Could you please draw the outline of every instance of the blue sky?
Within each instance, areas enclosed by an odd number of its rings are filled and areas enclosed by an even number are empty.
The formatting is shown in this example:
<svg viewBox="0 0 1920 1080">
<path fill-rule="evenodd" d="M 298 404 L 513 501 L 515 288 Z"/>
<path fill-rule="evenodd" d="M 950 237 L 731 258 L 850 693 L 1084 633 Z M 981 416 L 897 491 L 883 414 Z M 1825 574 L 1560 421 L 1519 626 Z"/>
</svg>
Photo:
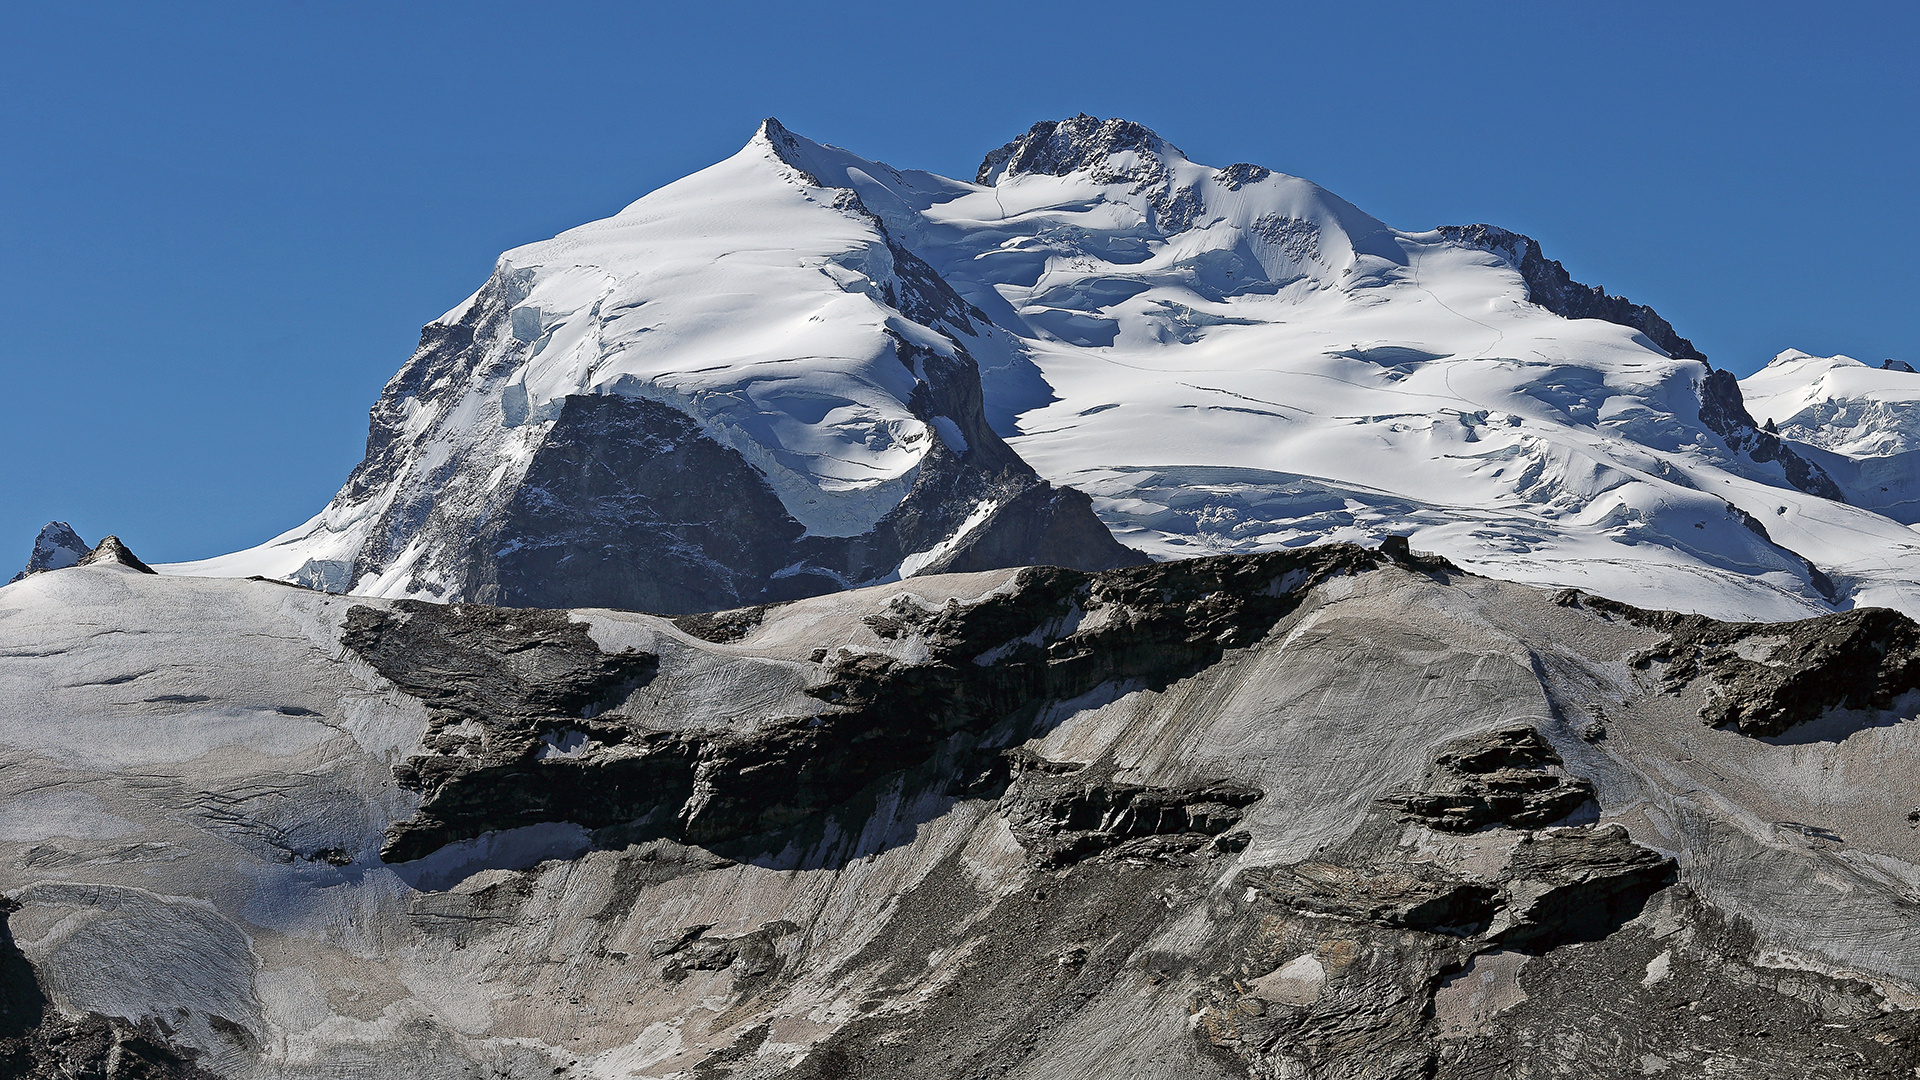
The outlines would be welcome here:
<svg viewBox="0 0 1920 1080">
<path fill-rule="evenodd" d="M 1533 235 L 1578 278 L 1654 306 L 1720 365 L 1745 374 L 1783 347 L 1920 361 L 1913 196 L 1920 155 L 1920 5 L 1739 3 L 1254 5 L 1090 4 L 465 4 L 48 5 L 10 8 L 0 67 L 0 372 L 10 408 L 0 431 L 0 565 L 20 563 L 44 520 L 67 519 L 90 541 L 112 531 L 151 562 L 201 557 L 253 544 L 317 512 L 362 455 L 367 409 L 413 347 L 419 327 L 478 287 L 498 252 L 595 218 L 736 150 L 769 113 L 799 132 L 893 164 L 970 177 L 981 155 L 1041 119 L 1083 111 L 1138 119 L 1207 164 L 1250 161 L 1313 179 L 1398 228 L 1485 220 Z"/>
</svg>

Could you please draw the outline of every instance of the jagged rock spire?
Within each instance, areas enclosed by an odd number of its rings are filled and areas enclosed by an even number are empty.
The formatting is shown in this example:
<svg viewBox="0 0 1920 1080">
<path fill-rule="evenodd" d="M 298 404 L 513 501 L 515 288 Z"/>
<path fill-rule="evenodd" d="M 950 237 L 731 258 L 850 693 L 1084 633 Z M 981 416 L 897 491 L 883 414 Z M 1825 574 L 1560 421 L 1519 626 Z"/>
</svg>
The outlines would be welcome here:
<svg viewBox="0 0 1920 1080">
<path fill-rule="evenodd" d="M 79 559 L 77 565 L 83 566 L 102 565 L 118 565 L 148 574 L 157 573 L 134 555 L 116 536 L 109 535 L 84 556 Z"/>
<path fill-rule="evenodd" d="M 51 521 L 44 526 L 37 537 L 30 557 L 25 567 L 10 580 L 9 585 L 33 574 L 75 565 L 89 553 L 91 546 L 80 537 L 67 522 Z"/>
<path fill-rule="evenodd" d="M 1046 120 L 1035 124 L 1024 134 L 987 155 L 976 174 L 976 182 L 986 184 L 1021 174 L 1064 175 L 1096 166 L 1114 154 L 1129 150 L 1153 156 L 1169 155 L 1184 158 L 1184 154 L 1142 124 L 1120 118 L 1100 119 L 1083 113 L 1061 121 Z"/>
</svg>

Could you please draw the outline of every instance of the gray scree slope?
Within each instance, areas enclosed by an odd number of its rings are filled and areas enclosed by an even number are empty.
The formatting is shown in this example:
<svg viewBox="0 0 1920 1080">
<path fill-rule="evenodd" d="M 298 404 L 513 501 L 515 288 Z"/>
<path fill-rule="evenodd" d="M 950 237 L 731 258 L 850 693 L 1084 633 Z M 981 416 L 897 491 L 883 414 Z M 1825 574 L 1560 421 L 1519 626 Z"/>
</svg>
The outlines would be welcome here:
<svg viewBox="0 0 1920 1080">
<path fill-rule="evenodd" d="M 1475 578 L 1398 546 L 1377 552 L 1341 546 L 1103 571 L 1016 570 L 942 576 L 679 621 L 607 610 L 533 611 L 366 600 L 261 582 L 154 577 L 112 562 L 37 573 L 0 594 L 0 877 L 10 937 L 0 941 L 0 1072 L 29 1077 L 929 1077 L 1912 1076 L 1920 1058 L 1920 806 L 1911 622 L 1877 615 L 1734 627 Z"/>
</svg>

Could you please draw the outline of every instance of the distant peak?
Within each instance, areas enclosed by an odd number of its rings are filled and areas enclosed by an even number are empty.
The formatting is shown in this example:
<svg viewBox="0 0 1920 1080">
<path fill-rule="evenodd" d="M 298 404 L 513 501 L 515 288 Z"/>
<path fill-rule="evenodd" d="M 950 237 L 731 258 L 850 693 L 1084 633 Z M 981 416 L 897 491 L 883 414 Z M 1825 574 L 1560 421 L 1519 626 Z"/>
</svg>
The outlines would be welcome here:
<svg viewBox="0 0 1920 1080">
<path fill-rule="evenodd" d="M 1915 368 L 1905 361 L 1890 358 L 1884 360 L 1880 369 L 1908 373 L 1918 373 Z"/>
<path fill-rule="evenodd" d="M 1025 174 L 1062 176 L 1095 168 L 1114 154 L 1130 151 L 1149 156 L 1185 158 L 1183 153 L 1145 126 L 1122 118 L 1101 119 L 1082 113 L 1065 120 L 1037 122 L 1024 134 L 987 155 L 976 174 L 976 182 L 983 184 L 997 183 L 1000 179 Z"/>
<path fill-rule="evenodd" d="M 10 580 L 17 581 L 32 574 L 73 566 L 88 553 L 91 547 L 66 522 L 53 521 L 46 524 L 39 533 L 26 567 Z"/>
<path fill-rule="evenodd" d="M 776 117 L 766 117 L 756 132 L 752 143 L 764 143 L 774 157 L 803 176 L 807 182 L 817 186 L 825 186 L 817 175 L 818 166 L 813 153 L 821 148 L 819 144 L 791 132 Z"/>
</svg>

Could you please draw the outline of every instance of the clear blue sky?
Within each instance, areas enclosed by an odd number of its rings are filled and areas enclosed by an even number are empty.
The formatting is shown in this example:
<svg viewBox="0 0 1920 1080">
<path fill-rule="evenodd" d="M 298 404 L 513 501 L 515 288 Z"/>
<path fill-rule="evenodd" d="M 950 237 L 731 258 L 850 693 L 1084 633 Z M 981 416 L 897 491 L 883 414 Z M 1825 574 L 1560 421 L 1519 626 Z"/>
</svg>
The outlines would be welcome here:
<svg viewBox="0 0 1920 1080">
<path fill-rule="evenodd" d="M 1783 347 L 1920 361 L 1914 170 L 1920 162 L 1920 5 L 1732 3 L 1501 4 L 1047 4 L 1005 4 L 181 4 L 12 5 L 0 45 L 0 367 L 8 408 L 0 433 L 0 566 L 17 566 L 44 520 L 66 518 L 90 541 L 113 531 L 149 561 L 196 558 L 255 543 L 317 512 L 362 454 L 367 408 L 413 347 L 420 326 L 477 288 L 500 251 L 610 213 L 648 190 L 732 153 L 770 113 L 801 133 L 895 164 L 970 177 L 981 155 L 1041 119 L 1082 111 L 1143 121 L 1203 163 L 1250 161 L 1313 179 L 1401 229 L 1483 220 L 1532 234 L 1578 278 L 1654 306 L 1719 364 L 1745 374 Z"/>
</svg>

